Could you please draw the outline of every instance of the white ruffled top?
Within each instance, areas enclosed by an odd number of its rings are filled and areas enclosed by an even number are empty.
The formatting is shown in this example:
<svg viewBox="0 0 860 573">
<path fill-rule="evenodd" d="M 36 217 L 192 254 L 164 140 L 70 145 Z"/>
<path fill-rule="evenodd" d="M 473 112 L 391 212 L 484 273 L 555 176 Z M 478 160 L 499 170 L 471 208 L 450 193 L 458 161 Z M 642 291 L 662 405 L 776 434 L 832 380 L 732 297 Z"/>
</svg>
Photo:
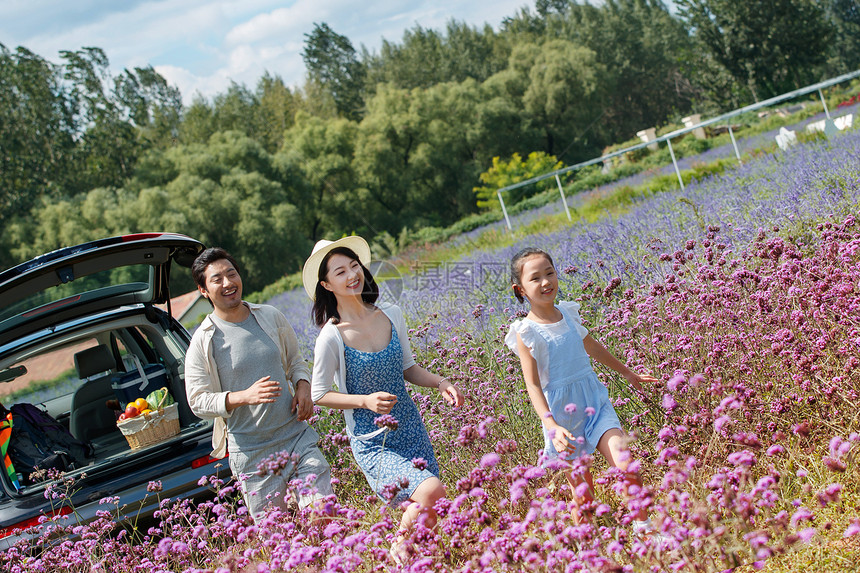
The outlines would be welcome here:
<svg viewBox="0 0 860 573">
<path fill-rule="evenodd" d="M 538 323 L 527 318 L 512 322 L 505 338 L 505 343 L 513 352 L 517 353 L 517 335 L 518 333 L 537 364 L 541 387 L 545 388 L 549 382 L 549 351 L 546 339 L 535 330 L 543 329 L 556 337 L 561 337 L 569 333 L 569 327 L 567 321 L 563 318 L 557 322 L 549 324 Z M 574 301 L 562 301 L 557 304 L 571 319 L 580 338 L 584 339 L 590 332 L 582 325 L 579 313 L 581 305 Z"/>
</svg>

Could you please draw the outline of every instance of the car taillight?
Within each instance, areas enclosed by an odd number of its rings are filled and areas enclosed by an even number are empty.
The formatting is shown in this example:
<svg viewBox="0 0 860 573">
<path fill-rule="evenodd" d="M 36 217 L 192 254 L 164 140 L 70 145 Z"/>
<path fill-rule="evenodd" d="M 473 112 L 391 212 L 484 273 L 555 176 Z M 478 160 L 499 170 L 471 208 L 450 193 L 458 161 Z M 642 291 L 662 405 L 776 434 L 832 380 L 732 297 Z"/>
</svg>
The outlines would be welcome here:
<svg viewBox="0 0 860 573">
<path fill-rule="evenodd" d="M 15 530 L 19 530 L 23 531 L 31 527 L 39 525 L 42 516 L 37 516 L 32 518 L 13 524 L 0 531 L 0 539 L 11 535 Z M 63 506 L 58 510 L 51 512 L 51 516 L 64 515 L 72 514 L 73 510 L 70 506 Z"/>
<path fill-rule="evenodd" d="M 164 233 L 135 233 L 133 234 L 123 235 L 121 238 L 123 242 L 127 242 L 148 239 L 158 237 L 164 235 Z"/>
<path fill-rule="evenodd" d="M 207 465 L 214 462 L 222 460 L 226 460 L 227 457 L 221 458 L 215 458 L 208 455 L 196 459 L 191 462 L 191 467 L 194 469 Z"/>
</svg>

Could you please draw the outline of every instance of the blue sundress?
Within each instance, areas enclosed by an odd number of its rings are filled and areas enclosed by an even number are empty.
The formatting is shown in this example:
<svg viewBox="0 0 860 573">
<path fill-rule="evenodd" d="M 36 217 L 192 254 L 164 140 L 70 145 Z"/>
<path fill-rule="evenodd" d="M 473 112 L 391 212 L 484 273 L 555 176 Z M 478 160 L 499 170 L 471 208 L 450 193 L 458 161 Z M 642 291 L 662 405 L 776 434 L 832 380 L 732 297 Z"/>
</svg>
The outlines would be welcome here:
<svg viewBox="0 0 860 573">
<path fill-rule="evenodd" d="M 506 344 L 517 353 L 517 332 L 537 363 L 542 392 L 556 423 L 567 429 L 576 437 L 575 451 L 567 453 L 566 457 L 570 459 L 594 452 L 600 439 L 606 431 L 622 427 L 609 397 L 607 388 L 599 380 L 591 365 L 591 360 L 584 347 L 583 339 L 589 333 L 582 325 L 578 312 L 579 304 L 572 301 L 560 303 L 557 307 L 562 315 L 562 320 L 551 324 L 541 324 L 526 318 L 512 323 L 505 339 Z M 545 444 L 544 453 L 546 458 L 557 458 L 559 455 L 546 428 L 542 426 Z"/>
<path fill-rule="evenodd" d="M 363 352 L 345 345 L 346 387 L 348 394 L 369 394 L 382 391 L 397 395 L 397 402 L 390 413 L 398 422 L 397 430 L 386 430 L 371 437 L 362 439 L 353 437 L 350 442 L 355 459 L 373 490 L 383 501 L 398 504 L 406 500 L 423 481 L 431 477 L 439 477 L 439 469 L 429 437 L 419 412 L 406 388 L 402 367 L 403 361 L 401 347 L 397 331 L 392 324 L 390 343 L 380 352 Z M 354 437 L 373 433 L 380 429 L 373 422 L 380 415 L 368 409 L 356 409 L 352 412 L 354 423 Z M 427 467 L 419 470 L 413 463 L 414 458 L 424 458 Z M 403 488 L 391 488 L 392 484 L 403 484 Z M 394 496 L 390 495 L 393 490 L 398 490 Z"/>
</svg>

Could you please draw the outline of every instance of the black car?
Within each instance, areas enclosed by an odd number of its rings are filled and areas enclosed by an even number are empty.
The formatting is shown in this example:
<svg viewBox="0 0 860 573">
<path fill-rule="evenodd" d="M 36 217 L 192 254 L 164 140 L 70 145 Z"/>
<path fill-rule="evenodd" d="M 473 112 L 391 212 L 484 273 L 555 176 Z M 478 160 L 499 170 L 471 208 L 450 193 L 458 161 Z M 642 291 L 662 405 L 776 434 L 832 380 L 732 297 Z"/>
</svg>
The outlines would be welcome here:
<svg viewBox="0 0 860 573">
<path fill-rule="evenodd" d="M 211 494 L 206 486 L 197 485 L 204 475 L 230 476 L 227 462 L 210 459 L 212 422 L 195 417 L 188 406 L 184 386 L 184 361 L 191 335 L 169 314 L 171 262 L 187 268 L 204 248 L 200 242 L 180 234 L 148 233 L 102 239 L 54 251 L 0 273 L 0 383 L 43 389 L 29 397 L 31 403 L 58 421 L 89 449 L 85 458 L 74 460 L 63 476 L 76 479 L 72 498 L 61 503 L 46 499 L 45 490 L 53 481 L 16 467 L 17 477 L 3 472 L 0 490 L 0 550 L 22 537 L 22 530 L 39 522 L 41 515 L 65 514 L 83 524 L 95 518 L 101 498 L 116 497 L 127 516 L 148 517 L 157 507 L 158 497 L 199 499 Z M 117 427 L 117 397 L 114 382 L 125 373 L 156 366 L 162 374 L 161 380 L 177 403 L 172 411 L 178 413 L 178 433 L 151 444 L 131 442 Z M 163 489 L 158 496 L 147 492 L 148 484 L 160 480 Z M 155 305 L 167 303 L 168 313 Z"/>
</svg>

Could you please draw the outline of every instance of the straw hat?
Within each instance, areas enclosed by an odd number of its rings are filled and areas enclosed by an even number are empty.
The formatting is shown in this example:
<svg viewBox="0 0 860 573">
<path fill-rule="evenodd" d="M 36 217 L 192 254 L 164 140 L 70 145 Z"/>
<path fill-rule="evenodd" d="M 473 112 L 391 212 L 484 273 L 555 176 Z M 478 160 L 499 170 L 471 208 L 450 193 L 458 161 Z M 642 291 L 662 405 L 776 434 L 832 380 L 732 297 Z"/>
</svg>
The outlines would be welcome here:
<svg viewBox="0 0 860 573">
<path fill-rule="evenodd" d="M 314 245 L 312 252 L 303 266 L 302 275 L 303 284 L 306 292 L 311 299 L 315 301 L 315 291 L 319 278 L 319 267 L 326 255 L 332 250 L 339 247 L 346 247 L 356 253 L 360 262 L 366 267 L 370 264 L 371 256 L 370 249 L 366 241 L 358 236 L 348 236 L 335 241 L 321 240 Z"/>
</svg>

